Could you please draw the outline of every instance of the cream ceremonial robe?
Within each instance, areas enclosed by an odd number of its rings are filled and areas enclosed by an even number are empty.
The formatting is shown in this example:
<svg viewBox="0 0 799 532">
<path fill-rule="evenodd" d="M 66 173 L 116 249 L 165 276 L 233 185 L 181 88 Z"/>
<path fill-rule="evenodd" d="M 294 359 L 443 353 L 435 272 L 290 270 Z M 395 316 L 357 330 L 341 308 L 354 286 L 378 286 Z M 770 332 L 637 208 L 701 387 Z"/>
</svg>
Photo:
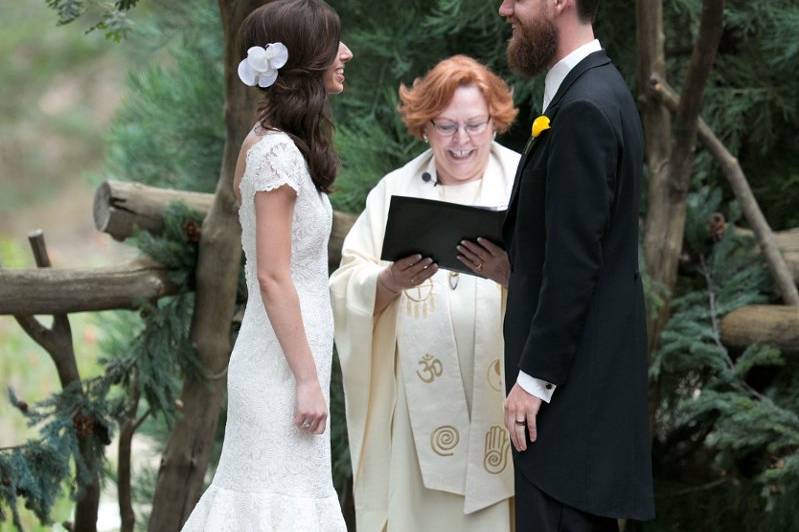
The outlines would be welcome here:
<svg viewBox="0 0 799 532">
<path fill-rule="evenodd" d="M 484 178 L 461 185 L 433 186 L 434 178 L 426 182 L 420 177 L 425 170 L 435 177 L 435 164 L 430 150 L 383 178 L 368 196 L 365 209 L 344 241 L 341 266 L 330 279 L 335 319 L 336 343 L 343 371 L 349 441 L 353 468 L 356 515 L 358 532 L 405 531 L 494 531 L 511 530 L 512 462 L 501 409 L 504 397 L 501 288 L 493 282 L 468 275 L 454 276 L 441 269 L 428 284 L 403 293 L 378 316 L 373 313 L 378 272 L 389 264 L 379 259 L 391 195 L 414 196 L 475 205 L 505 208 L 520 155 L 493 142 Z"/>
</svg>

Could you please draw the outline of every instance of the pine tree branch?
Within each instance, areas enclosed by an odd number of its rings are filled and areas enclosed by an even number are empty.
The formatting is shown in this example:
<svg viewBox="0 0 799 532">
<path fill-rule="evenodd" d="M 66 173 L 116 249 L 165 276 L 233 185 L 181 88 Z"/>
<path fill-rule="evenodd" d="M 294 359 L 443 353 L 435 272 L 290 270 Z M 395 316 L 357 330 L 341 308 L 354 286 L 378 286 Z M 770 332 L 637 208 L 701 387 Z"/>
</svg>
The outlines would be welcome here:
<svg viewBox="0 0 799 532">
<path fill-rule="evenodd" d="M 731 370 L 734 364 L 729 357 L 726 349 L 722 343 L 716 305 L 716 296 L 712 277 L 706 263 L 704 255 L 700 253 L 700 271 L 705 279 L 707 286 L 709 313 L 711 320 L 714 344 L 725 354 L 725 358 Z"/>
<path fill-rule="evenodd" d="M 712 327 L 712 334 L 714 342 L 719 349 L 723 353 L 725 363 L 730 373 L 734 372 L 735 367 L 735 363 L 730 356 L 728 350 L 721 342 L 721 335 L 717 309 L 715 287 L 711 272 L 705 260 L 704 255 L 700 255 L 700 271 L 705 279 L 707 287 L 709 310 Z M 741 391 L 754 397 L 766 403 L 775 408 L 779 408 L 770 398 L 762 394 L 742 379 L 735 379 L 733 385 Z"/>
<path fill-rule="evenodd" d="M 726 483 L 730 481 L 730 479 L 725 477 L 697 486 L 693 486 L 669 493 L 667 497 L 677 497 L 687 495 L 698 492 L 703 491 L 709 490 Z"/>
</svg>

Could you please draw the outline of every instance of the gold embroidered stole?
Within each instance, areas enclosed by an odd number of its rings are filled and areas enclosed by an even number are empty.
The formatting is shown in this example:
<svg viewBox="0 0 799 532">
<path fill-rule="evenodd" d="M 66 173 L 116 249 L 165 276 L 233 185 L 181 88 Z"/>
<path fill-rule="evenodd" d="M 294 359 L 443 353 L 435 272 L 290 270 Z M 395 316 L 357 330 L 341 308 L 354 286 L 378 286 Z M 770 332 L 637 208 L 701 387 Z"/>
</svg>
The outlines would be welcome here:
<svg viewBox="0 0 799 532">
<path fill-rule="evenodd" d="M 405 386 L 413 435 L 423 481 L 427 488 L 459 494 L 465 496 L 464 513 L 471 513 L 513 496 L 513 474 L 508 434 L 504 427 L 503 406 L 504 398 L 501 301 L 500 288 L 491 281 L 476 278 L 475 289 L 474 379 L 471 418 L 468 409 L 450 310 L 449 272 L 442 270 L 421 286 L 404 292 L 398 303 L 397 341 L 400 377 Z M 501 171 L 493 157 L 489 164 L 477 205 L 499 205 L 506 195 L 506 186 L 491 173 Z M 415 196 L 433 198 L 430 184 L 411 191 Z"/>
</svg>

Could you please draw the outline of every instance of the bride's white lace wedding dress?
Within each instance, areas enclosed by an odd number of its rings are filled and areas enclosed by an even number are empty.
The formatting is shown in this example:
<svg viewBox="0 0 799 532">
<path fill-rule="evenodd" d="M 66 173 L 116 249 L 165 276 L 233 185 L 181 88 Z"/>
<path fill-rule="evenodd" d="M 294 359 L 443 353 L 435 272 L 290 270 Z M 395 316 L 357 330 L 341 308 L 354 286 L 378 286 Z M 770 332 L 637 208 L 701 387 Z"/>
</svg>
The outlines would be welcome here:
<svg viewBox="0 0 799 532">
<path fill-rule="evenodd" d="M 332 221 L 332 210 L 327 196 L 317 191 L 308 172 L 306 161 L 286 133 L 268 132 L 249 150 L 240 187 L 242 202 L 239 212 L 246 263 L 245 270 L 249 297 L 241 327 L 228 367 L 228 406 L 223 449 L 214 478 L 184 526 L 183 531 L 275 531 L 286 532 L 347 531 L 332 482 L 329 427 L 323 435 L 315 435 L 294 426 L 295 388 L 294 379 L 264 308 L 257 280 L 254 195 L 258 191 L 270 191 L 286 184 L 297 192 L 292 229 L 291 273 L 299 298 L 305 331 L 316 363 L 319 380 L 328 402 L 333 340 L 333 318 L 328 290 L 327 247 Z"/>
</svg>

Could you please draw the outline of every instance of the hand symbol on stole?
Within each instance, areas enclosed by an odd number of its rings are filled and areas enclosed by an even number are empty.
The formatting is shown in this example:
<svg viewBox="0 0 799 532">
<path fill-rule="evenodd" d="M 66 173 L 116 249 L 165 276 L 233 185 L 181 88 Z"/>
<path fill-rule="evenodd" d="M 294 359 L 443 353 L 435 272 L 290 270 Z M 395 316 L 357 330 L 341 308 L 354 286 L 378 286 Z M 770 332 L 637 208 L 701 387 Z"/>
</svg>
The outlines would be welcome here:
<svg viewBox="0 0 799 532">
<path fill-rule="evenodd" d="M 484 467 L 490 474 L 499 474 L 506 468 L 508 460 L 509 438 L 505 429 L 498 425 L 493 425 L 486 434 L 485 440 L 484 463 Z"/>
</svg>

